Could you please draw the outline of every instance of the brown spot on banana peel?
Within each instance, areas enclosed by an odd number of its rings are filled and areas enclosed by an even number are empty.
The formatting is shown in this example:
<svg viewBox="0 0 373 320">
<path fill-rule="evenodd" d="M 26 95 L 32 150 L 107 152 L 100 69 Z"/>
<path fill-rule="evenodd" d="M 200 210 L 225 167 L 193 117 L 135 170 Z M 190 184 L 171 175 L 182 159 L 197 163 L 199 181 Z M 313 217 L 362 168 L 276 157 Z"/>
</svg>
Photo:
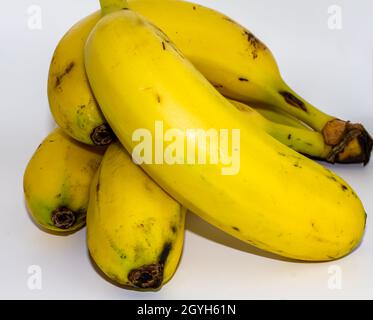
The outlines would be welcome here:
<svg viewBox="0 0 373 320">
<path fill-rule="evenodd" d="M 172 244 L 168 242 L 164 245 L 164 246 L 162 251 L 159 257 L 159 263 L 163 265 L 166 263 L 167 259 L 172 248 Z"/>
<path fill-rule="evenodd" d="M 145 289 L 157 289 L 161 286 L 163 282 L 164 270 L 164 266 L 167 260 L 169 255 L 172 248 L 172 244 L 170 242 L 166 242 L 160 254 L 158 259 L 158 263 L 143 266 L 137 269 L 131 270 L 128 276 L 128 279 L 132 285 L 138 288 Z"/>
<path fill-rule="evenodd" d="M 135 287 L 142 289 L 158 289 L 162 285 L 164 269 L 162 264 L 158 263 L 156 264 L 152 264 L 143 266 L 137 269 L 130 271 L 128 278 L 129 282 Z"/>
<path fill-rule="evenodd" d="M 105 146 L 110 144 L 114 141 L 115 137 L 115 136 L 112 130 L 108 124 L 102 124 L 94 129 L 90 136 L 92 141 L 94 145 L 99 146 Z"/>
<path fill-rule="evenodd" d="M 332 147 L 331 151 L 326 160 L 331 163 L 362 163 L 365 165 L 369 163 L 370 158 L 373 146 L 373 139 L 361 124 L 355 124 L 337 119 L 334 119 L 326 124 L 322 132 L 326 144 Z"/>
<path fill-rule="evenodd" d="M 308 112 L 307 108 L 304 102 L 302 101 L 291 93 L 286 91 L 280 91 L 279 94 L 285 99 L 286 103 L 287 103 L 292 106 L 300 109 L 306 112 Z"/>
<path fill-rule="evenodd" d="M 156 94 L 156 98 L 158 103 L 161 103 L 162 100 L 160 95 L 158 94 Z"/>
<path fill-rule="evenodd" d="M 61 74 L 57 75 L 56 80 L 55 86 L 56 88 L 60 86 L 61 83 L 63 78 L 68 74 L 70 73 L 73 68 L 74 68 L 75 64 L 74 62 L 71 62 L 65 69 Z"/>
<path fill-rule="evenodd" d="M 221 88 L 219 89 L 224 88 L 224 86 L 219 84 L 213 84 L 213 86 L 217 89 L 218 89 Z"/>
<path fill-rule="evenodd" d="M 53 224 L 55 227 L 63 230 L 67 230 L 74 226 L 75 223 L 77 219 L 77 214 L 73 211 L 70 209 L 66 207 L 60 207 L 53 211 L 51 217 Z"/>
<path fill-rule="evenodd" d="M 164 41 L 162 41 L 162 46 L 163 50 L 166 50 L 166 46 Z"/>
<path fill-rule="evenodd" d="M 258 58 L 258 51 L 263 51 L 267 50 L 267 47 L 257 38 L 252 33 L 245 29 L 244 31 L 244 35 L 247 39 L 252 49 L 251 53 L 254 60 Z"/>
</svg>

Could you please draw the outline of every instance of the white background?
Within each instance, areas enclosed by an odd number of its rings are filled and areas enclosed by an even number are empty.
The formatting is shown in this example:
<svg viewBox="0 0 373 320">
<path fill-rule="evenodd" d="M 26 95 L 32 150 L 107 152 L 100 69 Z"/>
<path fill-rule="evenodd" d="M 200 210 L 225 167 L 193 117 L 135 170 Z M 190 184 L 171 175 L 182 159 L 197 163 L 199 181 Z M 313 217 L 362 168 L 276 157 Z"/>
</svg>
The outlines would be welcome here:
<svg viewBox="0 0 373 320">
<path fill-rule="evenodd" d="M 98 299 L 209 299 L 346 298 L 373 298 L 373 231 L 370 218 L 363 245 L 349 257 L 333 263 L 309 264 L 282 261 L 248 246 L 213 228 L 194 216 L 188 218 L 184 253 L 178 272 L 169 284 L 157 293 L 143 293 L 124 290 L 109 283 L 96 273 L 89 260 L 85 240 L 85 229 L 70 237 L 58 237 L 43 233 L 33 225 L 25 209 L 22 190 L 22 179 L 24 168 L 35 149 L 54 125 L 49 113 L 47 98 L 47 73 L 54 48 L 67 29 L 77 21 L 98 8 L 98 0 L 19 0 L 3 2 L 0 14 L 0 104 L 1 116 L 0 135 L 1 139 L 0 178 L 0 298 L 37 299 L 41 298 Z M 301 0 L 201 0 L 196 2 L 218 9 L 249 28 L 270 47 L 276 57 L 285 78 L 292 87 L 312 103 L 337 116 L 354 121 L 363 121 L 366 127 L 373 133 L 373 34 L 373 0 L 315 0 L 311 1 Z M 365 168 L 358 166 L 334 166 L 334 170 L 350 182 L 362 198 L 368 214 L 373 212 L 373 163 Z M 329 30 L 328 25 L 328 7 L 335 4 L 340 5 L 343 11 L 343 30 Z M 29 265 L 39 265 L 42 269 L 42 290 L 29 290 L 27 283 Z M 42 30 L 30 30 L 28 10 L 32 4 L 42 8 Z M 330 266 L 338 266 L 342 272 L 342 290 L 331 290 L 328 286 Z"/>
</svg>

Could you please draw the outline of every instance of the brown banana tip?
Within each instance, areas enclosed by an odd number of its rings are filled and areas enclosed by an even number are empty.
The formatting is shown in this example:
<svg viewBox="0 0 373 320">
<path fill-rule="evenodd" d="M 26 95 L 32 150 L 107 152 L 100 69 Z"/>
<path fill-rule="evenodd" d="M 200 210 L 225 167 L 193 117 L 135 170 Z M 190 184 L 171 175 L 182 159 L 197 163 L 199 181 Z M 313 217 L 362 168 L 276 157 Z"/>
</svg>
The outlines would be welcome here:
<svg viewBox="0 0 373 320">
<path fill-rule="evenodd" d="M 158 289 L 162 285 L 163 281 L 163 264 L 152 264 L 150 265 L 145 265 L 140 268 L 132 270 L 128 275 L 128 279 L 133 286 L 137 288 L 146 289 Z"/>
<path fill-rule="evenodd" d="M 75 212 L 65 207 L 62 207 L 57 209 L 52 212 L 52 221 L 55 227 L 64 230 L 70 229 L 75 223 L 76 221 L 76 216 Z"/>
<path fill-rule="evenodd" d="M 114 141 L 115 137 L 115 136 L 112 130 L 108 124 L 103 124 L 95 128 L 91 134 L 91 139 L 95 146 L 105 146 L 110 144 Z"/>
<path fill-rule="evenodd" d="M 336 119 L 327 123 L 322 133 L 326 144 L 332 147 L 332 150 L 329 155 L 327 160 L 332 163 L 362 163 L 366 166 L 369 162 L 373 146 L 373 142 L 372 138 L 366 130 L 361 124 L 352 124 L 352 123 Z"/>
</svg>

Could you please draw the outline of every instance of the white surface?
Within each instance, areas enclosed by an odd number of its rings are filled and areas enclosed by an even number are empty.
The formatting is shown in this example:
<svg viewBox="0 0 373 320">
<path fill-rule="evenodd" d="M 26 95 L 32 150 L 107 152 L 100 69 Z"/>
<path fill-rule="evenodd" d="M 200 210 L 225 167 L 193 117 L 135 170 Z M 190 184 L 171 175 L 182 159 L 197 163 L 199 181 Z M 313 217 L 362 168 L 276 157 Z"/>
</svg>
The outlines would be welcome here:
<svg viewBox="0 0 373 320">
<path fill-rule="evenodd" d="M 201 299 L 322 298 L 373 298 L 373 231 L 370 218 L 365 238 L 359 250 L 343 260 L 324 264 L 291 263 L 275 259 L 257 251 L 209 226 L 194 216 L 189 216 L 183 257 L 176 277 L 158 293 L 140 293 L 123 290 L 107 282 L 96 273 L 89 260 L 85 242 L 85 230 L 69 237 L 58 237 L 43 233 L 34 226 L 27 215 L 23 200 L 22 185 L 23 170 L 36 147 L 53 126 L 47 103 L 46 83 L 49 64 L 55 46 L 62 35 L 75 22 L 98 8 L 98 0 L 20 0 L 3 2 L 0 12 L 0 61 L 1 119 L 0 134 L 2 141 L 0 175 L 1 214 L 0 233 L 0 298 L 37 299 L 41 298 L 100 299 Z M 291 86 L 311 102 L 331 113 L 350 120 L 361 121 L 373 133 L 373 58 L 373 2 L 369 0 L 342 1 L 248 0 L 195 1 L 207 5 L 228 14 L 249 28 L 269 46 L 277 58 L 284 76 Z M 368 214 L 373 212 L 373 163 L 364 169 L 358 166 L 335 166 L 334 170 L 350 182 L 362 198 Z M 343 30 L 328 29 L 328 5 L 339 4 L 343 10 Z M 27 284 L 28 275 L 27 270 L 30 265 L 39 265 L 42 269 L 42 290 L 29 290 Z M 28 25 L 28 8 L 33 4 L 41 6 L 43 30 L 29 30 Z M 342 290 L 330 290 L 328 268 L 335 265 L 342 270 Z"/>
</svg>

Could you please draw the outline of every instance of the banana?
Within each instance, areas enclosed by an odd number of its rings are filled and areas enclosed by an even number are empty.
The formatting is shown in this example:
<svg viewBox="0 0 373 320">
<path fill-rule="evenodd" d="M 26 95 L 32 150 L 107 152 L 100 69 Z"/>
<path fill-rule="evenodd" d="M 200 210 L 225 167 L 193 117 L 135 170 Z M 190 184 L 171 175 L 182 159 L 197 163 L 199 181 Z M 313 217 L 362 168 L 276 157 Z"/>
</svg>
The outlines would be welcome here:
<svg viewBox="0 0 373 320">
<path fill-rule="evenodd" d="M 61 40 L 54 53 L 50 67 L 48 79 L 48 94 L 51 112 L 58 125 L 69 135 L 79 141 L 87 144 L 100 146 L 110 144 L 114 138 L 111 130 L 103 116 L 90 89 L 85 73 L 83 50 L 85 42 L 90 32 L 101 16 L 101 12 L 95 12 L 72 27 Z"/>
<path fill-rule="evenodd" d="M 139 166 L 135 165 L 129 155 L 119 143 L 113 143 L 108 149 L 92 185 L 87 221 L 87 236 L 89 251 L 94 261 L 107 276 L 119 284 L 141 289 L 157 289 L 170 280 L 176 270 L 182 251 L 184 234 L 185 210 L 148 177 Z"/>
<path fill-rule="evenodd" d="M 157 183 L 177 201 L 212 224 L 230 234 L 250 244 L 285 257 L 308 261 L 328 261 L 347 255 L 361 242 L 366 222 L 365 210 L 357 195 L 345 181 L 332 172 L 283 145 L 264 132 L 246 124 L 241 113 L 210 84 L 183 55 L 164 33 L 144 18 L 131 10 L 122 10 L 105 15 L 94 28 L 88 39 L 85 49 L 85 65 L 90 84 L 105 117 L 120 141 Z M 239 146 L 235 145 L 231 152 L 223 147 L 223 138 L 218 148 L 207 138 L 206 145 L 196 144 L 196 154 L 207 154 L 207 162 L 192 165 L 180 152 L 175 164 L 161 161 L 155 157 L 144 163 L 136 152 L 140 149 L 142 131 L 144 143 L 154 141 L 157 147 L 163 142 L 163 150 L 173 149 L 175 142 L 160 135 L 159 123 L 167 134 L 175 131 L 184 133 L 184 146 L 193 144 L 195 137 L 191 129 L 232 133 L 232 143 L 239 132 Z M 239 161 L 239 166 L 228 168 L 225 161 L 231 154 L 232 163 Z M 213 162 L 218 157 L 218 163 Z"/>
<path fill-rule="evenodd" d="M 324 143 L 323 137 L 320 133 L 297 127 L 274 122 L 270 121 L 259 113 L 258 109 L 254 109 L 238 101 L 230 100 L 230 101 L 241 113 L 243 118 L 247 118 L 247 123 L 251 126 L 256 126 L 260 130 L 264 131 L 280 142 L 298 152 L 313 158 L 322 160 L 323 159 L 333 163 L 338 156 L 339 151 L 332 148 Z M 285 122 L 291 122 L 292 118 L 285 117 L 279 113 L 270 115 L 273 117 L 277 117 L 278 121 Z"/>
<path fill-rule="evenodd" d="M 98 11 L 78 23 L 67 33 L 57 49 L 52 63 L 49 81 L 49 94 L 52 111 L 56 120 L 66 133 L 78 140 L 90 144 L 105 145 L 113 141 L 114 135 L 103 116 L 95 99 L 86 76 L 83 61 L 84 45 L 90 31 L 102 16 Z M 250 117 L 245 116 L 250 124 L 256 124 L 283 143 L 297 151 L 306 155 L 331 162 L 338 162 L 340 149 L 333 148 L 325 144 L 321 134 L 302 130 L 294 130 L 288 126 L 305 129 L 304 125 L 296 119 L 281 112 L 263 108 L 257 108 L 256 111 L 250 112 Z M 75 61 L 73 70 L 61 80 L 60 71 L 54 71 L 55 67 L 69 65 L 68 61 Z M 265 122 L 261 117 L 257 117 L 257 112 L 274 121 L 286 126 L 273 125 L 269 122 Z M 52 86 L 55 81 L 59 81 L 59 89 Z M 85 105 L 81 105 L 83 100 L 91 102 Z M 248 111 L 248 107 L 238 108 L 243 111 Z M 62 56 L 65 62 L 57 63 Z M 79 124 L 93 124 L 81 126 Z"/>
<path fill-rule="evenodd" d="M 75 141 L 67 135 L 63 133 L 61 129 L 55 129 L 42 143 L 37 150 L 28 164 L 24 176 L 24 191 L 27 205 L 31 215 L 35 222 L 43 229 L 55 232 L 62 233 L 76 231 L 85 225 L 85 218 L 88 205 L 89 187 L 95 173 L 100 163 L 104 149 L 90 148 Z"/>
<path fill-rule="evenodd" d="M 281 76 L 276 62 L 271 52 L 254 34 L 225 15 L 200 5 L 184 1 L 174 0 L 128 0 L 129 7 L 147 18 L 165 32 L 186 56 L 220 92 L 230 98 L 251 104 L 256 103 L 270 105 L 296 117 L 323 135 L 325 143 L 334 148 L 341 150 L 336 161 L 345 163 L 358 162 L 368 163 L 373 145 L 373 140 L 362 125 L 340 120 L 321 111 L 310 104 L 293 91 L 284 81 Z"/>
<path fill-rule="evenodd" d="M 294 109 L 294 100 L 309 105 L 288 88 L 284 89 L 285 85 L 279 75 L 275 61 L 268 49 L 263 45 L 248 31 L 237 25 L 227 17 L 207 8 L 187 2 L 170 0 L 155 1 L 143 0 L 130 0 L 129 6 L 149 18 L 166 31 L 187 56 L 222 93 L 237 100 L 242 100 L 254 105 L 272 105 L 278 112 L 272 112 L 267 109 L 258 109 L 258 111 L 277 121 L 281 110 L 288 112 L 305 122 L 311 124 L 304 117 L 323 121 L 325 130 L 315 127 L 322 131 L 324 143 L 334 150 L 334 156 L 327 159 L 331 163 L 368 162 L 373 144 L 371 138 L 361 126 L 341 121 L 326 115 L 311 106 L 307 108 L 313 112 L 305 113 L 302 108 Z M 77 140 L 88 144 L 99 145 L 109 145 L 115 137 L 103 116 L 91 91 L 84 69 L 83 47 L 91 30 L 101 17 L 101 12 L 95 12 L 72 27 L 59 43 L 54 54 L 50 68 L 48 84 L 48 95 L 52 113 L 56 121 L 65 132 Z M 127 3 L 123 0 L 113 0 L 106 4 L 109 9 L 119 1 L 124 7 Z M 249 49 L 257 51 L 255 58 L 244 53 Z M 247 38 L 248 34 L 254 41 L 248 49 Z M 286 124 L 295 124 L 296 120 L 287 117 Z M 194 24 L 200 25 L 204 26 L 196 32 Z M 249 70 L 250 76 L 243 75 L 242 70 Z M 272 91 L 279 87 L 282 95 Z M 212 57 L 209 52 L 220 52 Z M 217 33 L 227 36 L 217 37 Z M 256 48 L 255 41 L 261 44 Z M 235 48 L 229 51 L 225 48 Z"/>
</svg>

